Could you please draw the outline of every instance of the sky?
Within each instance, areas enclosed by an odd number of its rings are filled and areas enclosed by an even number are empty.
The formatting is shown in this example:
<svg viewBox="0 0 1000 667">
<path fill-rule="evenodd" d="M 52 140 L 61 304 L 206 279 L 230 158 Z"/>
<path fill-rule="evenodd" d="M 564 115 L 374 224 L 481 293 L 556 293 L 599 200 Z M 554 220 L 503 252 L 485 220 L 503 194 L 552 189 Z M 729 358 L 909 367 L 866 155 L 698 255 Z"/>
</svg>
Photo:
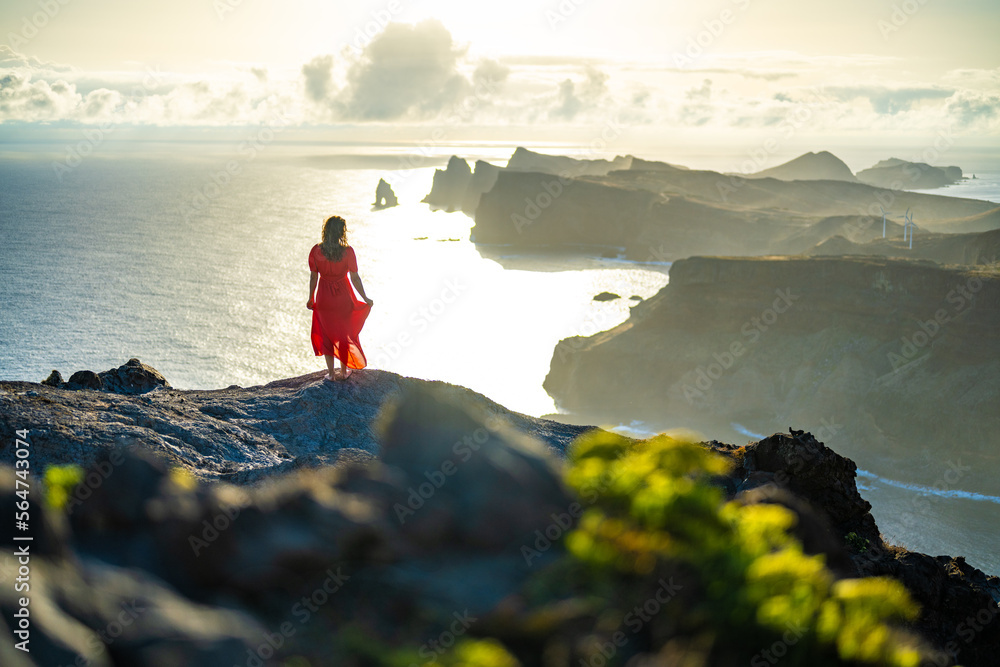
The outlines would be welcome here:
<svg viewBox="0 0 1000 667">
<path fill-rule="evenodd" d="M 993 0 L 711 0 L 696 2 L 623 0 L 509 0 L 501 4 L 455 0 L 380 0 L 373 2 L 306 0 L 176 0 L 170 4 L 121 0 L 5 0 L 0 7 L 0 141 L 28 140 L 80 127 L 105 127 L 174 134 L 267 125 L 361 140 L 411 140 L 443 127 L 463 138 L 504 141 L 527 137 L 591 137 L 630 134 L 648 141 L 726 142 L 735 137 L 825 138 L 830 141 L 889 142 L 919 146 L 945 134 L 968 144 L 1000 145 L 1000 4 Z"/>
</svg>

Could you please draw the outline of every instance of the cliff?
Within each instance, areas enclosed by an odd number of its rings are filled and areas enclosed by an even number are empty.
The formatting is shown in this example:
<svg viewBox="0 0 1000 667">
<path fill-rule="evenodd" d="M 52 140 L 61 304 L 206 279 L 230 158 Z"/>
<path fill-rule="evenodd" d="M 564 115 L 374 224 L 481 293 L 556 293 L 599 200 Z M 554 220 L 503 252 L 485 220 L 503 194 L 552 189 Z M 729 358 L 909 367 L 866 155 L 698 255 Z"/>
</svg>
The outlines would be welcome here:
<svg viewBox="0 0 1000 667">
<path fill-rule="evenodd" d="M 771 432 L 778 424 L 837 425 L 835 434 L 827 434 L 839 451 L 865 460 L 865 466 L 883 475 L 929 485 L 940 482 L 940 461 L 959 460 L 971 467 L 957 488 L 1000 496 L 995 434 L 1000 431 L 1000 413 L 991 407 L 1000 403 L 1000 274 L 986 269 L 941 267 L 932 263 L 867 257 L 763 258 L 694 258 L 673 263 L 668 286 L 631 310 L 629 321 L 591 337 L 565 339 L 556 347 L 545 387 L 561 406 L 593 422 L 641 420 L 659 428 L 685 426 L 727 434 L 733 422 L 756 432 Z M 941 397 L 963 397 L 943 406 Z M 914 446 L 926 452 L 914 458 Z"/>
<path fill-rule="evenodd" d="M 453 156 L 449 161 L 446 171 L 436 170 L 433 181 L 432 190 L 423 201 L 433 207 L 443 209 L 449 212 L 461 211 L 474 216 L 482 194 L 489 191 L 495 184 L 500 168 L 483 161 L 477 161 L 473 172 L 464 159 Z"/>
<path fill-rule="evenodd" d="M 857 177 L 860 181 L 874 186 L 896 190 L 919 189 L 931 189 L 947 186 L 962 180 L 963 176 L 962 168 L 956 167 L 934 167 L 928 164 L 911 162 L 895 158 L 879 162 L 871 168 L 858 172 Z"/>
<path fill-rule="evenodd" d="M 745 645 L 733 641 L 733 628 L 715 640 L 699 631 L 708 590 L 685 566 L 668 573 L 670 558 L 647 574 L 599 574 L 575 566 L 564 542 L 581 511 L 600 502 L 564 483 L 561 453 L 568 438 L 585 430 L 522 418 L 462 388 L 363 370 L 349 384 L 325 385 L 316 374 L 255 388 L 179 393 L 164 386 L 139 395 L 51 387 L 30 383 L 3 383 L 4 461 L 15 461 L 8 431 L 19 428 L 36 474 L 66 454 L 55 451 L 61 445 L 86 458 L 88 443 L 99 454 L 80 476 L 46 474 L 47 488 L 31 482 L 30 549 L 30 655 L 11 648 L 22 638 L 0 624 L 0 658 L 11 667 L 83 663 L 106 666 L 247 664 L 384 665 L 424 663 L 557 667 L 592 660 L 595 641 L 608 643 L 621 658 L 657 659 L 683 649 L 689 659 L 720 667 L 780 640 L 781 630 L 754 630 Z M 713 483 L 743 507 L 779 505 L 791 513 L 794 537 L 806 554 L 820 554 L 837 577 L 888 576 L 902 583 L 923 610 L 907 630 L 919 633 L 937 664 L 989 665 L 1000 648 L 1000 625 L 995 622 L 1000 583 L 955 558 L 925 556 L 885 545 L 855 483 L 855 466 L 806 433 L 779 434 L 744 447 L 708 444 L 730 462 L 730 470 Z M 213 429 L 197 412 L 216 422 L 238 452 L 243 431 L 343 439 L 322 450 L 366 452 L 352 462 L 281 474 L 272 466 L 268 483 L 241 487 L 196 479 L 219 479 L 177 450 L 207 450 Z M 666 612 L 620 634 L 607 624 L 607 605 L 622 595 L 630 603 L 679 598 Z M 0 510 L 12 517 L 19 498 L 14 471 L 4 466 L 0 470 Z M 0 547 L 0 577 L 11 580 L 19 566 L 14 551 Z M 23 605 L 10 585 L 0 588 L 5 622 Z M 142 429 L 131 442 L 119 439 L 123 427 Z M 160 438 L 167 429 L 186 434 L 164 445 Z M 822 664 L 855 665 L 831 653 Z M 374 418 L 373 396 L 390 399 Z M 981 624 L 971 637 L 965 634 L 969 617 Z M 371 433 L 378 458 L 365 449 Z"/>
<path fill-rule="evenodd" d="M 512 171 L 538 172 L 568 177 L 573 177 L 589 175 L 595 176 L 604 175 L 615 170 L 629 169 L 632 162 L 631 156 L 617 156 L 611 161 L 600 159 L 584 160 L 561 156 L 546 155 L 529 150 L 519 146 L 508 161 L 507 168 Z"/>
<path fill-rule="evenodd" d="M 790 161 L 769 169 L 752 174 L 748 178 L 773 178 L 786 181 L 805 180 L 834 180 L 852 182 L 857 182 L 858 179 L 844 162 L 828 151 L 822 151 L 818 153 L 809 152 Z"/>
<path fill-rule="evenodd" d="M 753 255 L 802 253 L 838 234 L 860 244 L 881 235 L 880 205 L 900 210 L 913 209 L 922 227 L 955 225 L 954 231 L 974 217 L 982 227 L 994 221 L 987 217 L 997 207 L 988 202 L 878 189 L 864 184 L 833 180 L 784 181 L 771 178 L 750 179 L 713 172 L 683 169 L 659 162 L 655 169 L 640 168 L 572 178 L 544 172 L 500 172 L 491 190 L 481 195 L 472 237 L 478 243 L 529 247 L 542 246 L 576 250 L 624 251 L 629 259 L 665 261 L 693 255 Z"/>
</svg>

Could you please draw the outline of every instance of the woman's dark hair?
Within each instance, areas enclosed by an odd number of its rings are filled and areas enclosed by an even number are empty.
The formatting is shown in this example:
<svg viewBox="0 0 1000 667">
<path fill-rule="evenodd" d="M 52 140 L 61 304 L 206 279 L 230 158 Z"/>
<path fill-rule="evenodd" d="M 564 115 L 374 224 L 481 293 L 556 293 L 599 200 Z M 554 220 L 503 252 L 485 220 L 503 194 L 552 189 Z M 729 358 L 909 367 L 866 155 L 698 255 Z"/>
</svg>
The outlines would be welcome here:
<svg viewBox="0 0 1000 667">
<path fill-rule="evenodd" d="M 348 246 L 347 237 L 346 222 L 341 216 L 331 216 L 325 223 L 323 229 L 323 237 L 321 248 L 324 255 L 329 261 L 339 261 L 342 259 L 344 250 Z"/>
</svg>

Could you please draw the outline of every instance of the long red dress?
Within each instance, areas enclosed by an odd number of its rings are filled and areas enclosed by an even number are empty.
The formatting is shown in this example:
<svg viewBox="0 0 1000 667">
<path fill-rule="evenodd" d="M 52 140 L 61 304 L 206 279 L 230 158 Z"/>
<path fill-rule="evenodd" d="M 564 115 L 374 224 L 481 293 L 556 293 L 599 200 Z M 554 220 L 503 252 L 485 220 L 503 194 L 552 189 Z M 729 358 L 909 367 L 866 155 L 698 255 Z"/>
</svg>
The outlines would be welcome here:
<svg viewBox="0 0 1000 667">
<path fill-rule="evenodd" d="M 349 369 L 361 369 L 367 366 L 367 362 L 358 337 L 370 312 L 371 307 L 357 297 L 347 275 L 358 270 L 355 252 L 351 247 L 345 248 L 340 261 L 332 261 L 326 258 L 319 244 L 312 248 L 309 257 L 309 269 L 320 274 L 314 301 L 311 340 L 316 356 L 332 355 L 344 362 Z"/>
</svg>

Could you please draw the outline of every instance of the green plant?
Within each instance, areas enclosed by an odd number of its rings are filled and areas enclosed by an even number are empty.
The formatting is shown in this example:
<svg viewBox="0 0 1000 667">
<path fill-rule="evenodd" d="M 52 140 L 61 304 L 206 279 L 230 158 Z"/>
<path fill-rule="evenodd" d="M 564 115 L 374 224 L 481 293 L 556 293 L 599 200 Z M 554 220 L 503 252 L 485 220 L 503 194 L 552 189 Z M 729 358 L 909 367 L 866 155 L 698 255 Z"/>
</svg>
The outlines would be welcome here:
<svg viewBox="0 0 1000 667">
<path fill-rule="evenodd" d="M 800 544 L 787 532 L 797 519 L 791 511 L 778 505 L 744 505 L 724 501 L 721 490 L 708 479 L 725 471 L 725 460 L 699 445 L 662 436 L 639 444 L 608 433 L 585 436 L 571 450 L 567 481 L 576 490 L 599 488 L 597 500 L 565 542 L 572 556 L 609 576 L 632 577 L 682 569 L 696 574 L 694 607 L 660 620 L 664 633 L 681 632 L 692 636 L 715 638 L 712 649 L 739 660 L 751 660 L 761 647 L 783 641 L 784 665 L 834 665 L 849 661 L 903 667 L 915 667 L 922 660 L 915 641 L 892 624 L 914 619 L 919 611 L 900 582 L 881 578 L 836 580 L 820 556 L 804 555 Z M 794 642 L 789 640 L 789 628 L 795 628 Z M 595 479 L 610 480 L 596 487 Z"/>
<path fill-rule="evenodd" d="M 862 538 L 853 531 L 844 536 L 844 538 L 847 545 L 852 551 L 859 553 L 865 553 L 867 550 L 870 542 L 868 539 Z"/>
<path fill-rule="evenodd" d="M 47 468 L 43 476 L 43 483 L 45 491 L 44 497 L 47 505 L 52 509 L 59 510 L 65 507 L 74 488 L 83 480 L 84 472 L 79 465 L 54 465 Z"/>
</svg>

